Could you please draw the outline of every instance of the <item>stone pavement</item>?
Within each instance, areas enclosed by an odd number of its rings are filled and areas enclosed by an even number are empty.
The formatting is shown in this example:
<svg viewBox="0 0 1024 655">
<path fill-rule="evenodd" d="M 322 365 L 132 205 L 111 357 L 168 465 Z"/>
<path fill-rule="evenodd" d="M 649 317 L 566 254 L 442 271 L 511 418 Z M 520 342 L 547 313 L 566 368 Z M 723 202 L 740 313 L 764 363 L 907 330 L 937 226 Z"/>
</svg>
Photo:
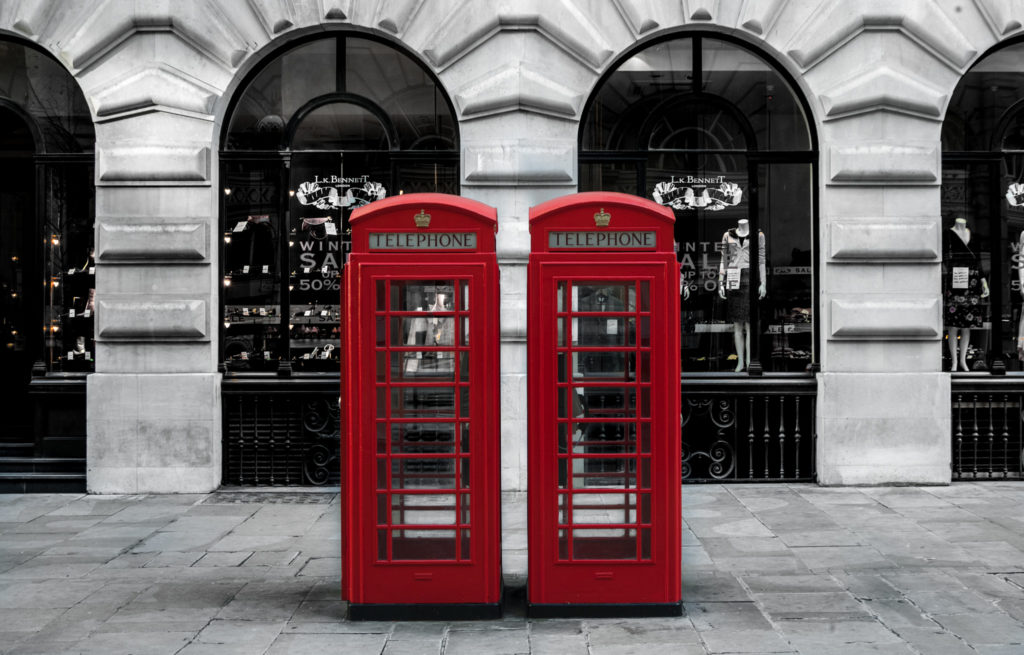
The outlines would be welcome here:
<svg viewBox="0 0 1024 655">
<path fill-rule="evenodd" d="M 687 616 L 675 619 L 525 620 L 521 600 L 511 603 L 502 621 L 435 623 L 351 623 L 343 620 L 344 604 L 339 598 L 339 514 L 336 494 L 238 492 L 203 495 L 126 496 L 0 495 L 0 653 L 174 654 L 411 653 L 483 654 L 740 653 L 886 653 L 1019 655 L 1024 652 L 1024 483 L 995 482 L 924 488 L 821 488 L 811 485 L 684 486 L 683 593 Z"/>
</svg>

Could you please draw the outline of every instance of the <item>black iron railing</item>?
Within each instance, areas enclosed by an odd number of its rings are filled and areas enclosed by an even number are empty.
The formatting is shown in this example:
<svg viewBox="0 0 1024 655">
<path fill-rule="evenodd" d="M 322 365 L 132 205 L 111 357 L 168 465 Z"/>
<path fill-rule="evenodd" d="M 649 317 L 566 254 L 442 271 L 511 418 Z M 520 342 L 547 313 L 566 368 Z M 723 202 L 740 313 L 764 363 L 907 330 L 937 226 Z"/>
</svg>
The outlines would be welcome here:
<svg viewBox="0 0 1024 655">
<path fill-rule="evenodd" d="M 742 378 L 723 375 L 719 376 L 684 377 L 682 384 L 682 482 L 687 483 L 726 481 L 731 482 L 812 481 L 816 480 L 815 459 L 816 434 L 815 427 L 816 380 L 808 375 L 764 378 Z"/>
<path fill-rule="evenodd" d="M 807 376 L 756 378 L 708 375 L 699 377 L 684 377 L 682 385 L 682 483 L 727 482 L 815 481 L 815 422 L 816 380 Z M 274 376 L 261 377 L 225 378 L 223 386 L 223 484 L 228 485 L 263 486 L 303 486 L 339 484 L 340 416 L 338 380 L 326 377 L 281 379 Z"/>
<path fill-rule="evenodd" d="M 951 411 L 952 479 L 958 480 L 1020 479 L 1024 470 L 1024 453 L 1022 439 L 1024 432 L 1024 378 L 1013 376 L 993 376 L 986 374 L 953 377 Z"/>
<path fill-rule="evenodd" d="M 304 486 L 337 485 L 340 478 L 340 425 L 339 382 L 337 377 L 292 378 L 285 382 L 275 376 L 258 378 L 225 378 L 222 388 L 223 406 L 223 484 L 253 486 Z"/>
</svg>

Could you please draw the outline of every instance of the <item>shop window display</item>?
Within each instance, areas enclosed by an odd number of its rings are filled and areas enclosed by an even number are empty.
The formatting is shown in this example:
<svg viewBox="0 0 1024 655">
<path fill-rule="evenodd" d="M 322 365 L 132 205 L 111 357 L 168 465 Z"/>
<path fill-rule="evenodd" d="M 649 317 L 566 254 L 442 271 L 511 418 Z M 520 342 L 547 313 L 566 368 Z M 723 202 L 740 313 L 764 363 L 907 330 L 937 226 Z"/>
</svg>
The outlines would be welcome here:
<svg viewBox="0 0 1024 655">
<path fill-rule="evenodd" d="M 785 76 L 769 61 L 738 43 L 711 36 L 688 36 L 653 44 L 627 58 L 604 79 L 587 107 L 580 133 L 580 191 L 618 191 L 647 197 L 676 211 L 675 240 L 681 269 L 682 321 L 682 369 L 686 372 L 803 372 L 815 369 L 814 183 L 816 155 L 803 104 Z"/>
<path fill-rule="evenodd" d="M 269 61 L 248 80 L 230 115 L 221 155 L 223 176 L 223 358 L 228 371 L 338 372 L 341 338 L 339 301 L 341 273 L 350 249 L 348 218 L 354 209 L 391 195 L 416 192 L 458 193 L 457 137 L 452 109 L 431 74 L 420 63 L 390 45 L 369 38 L 338 35 L 297 44 Z"/>
<path fill-rule="evenodd" d="M 943 126 L 942 224 L 942 288 L 945 346 L 942 350 L 943 370 L 958 372 L 1024 372 L 1024 262 L 1021 255 L 1024 244 L 1024 102 L 1024 76 L 1019 63 L 1024 54 L 1024 43 L 1015 43 L 988 54 L 964 75 L 952 96 Z"/>
<path fill-rule="evenodd" d="M 0 336 L 0 368 L 5 374 L 5 390 L 0 405 L 6 428 L 2 441 L 31 442 L 39 431 L 37 401 L 30 395 L 31 381 L 51 377 L 77 381 L 95 369 L 95 263 L 93 255 L 94 202 L 93 155 L 95 136 L 88 106 L 73 76 L 49 54 L 13 40 L 0 39 Z"/>
</svg>

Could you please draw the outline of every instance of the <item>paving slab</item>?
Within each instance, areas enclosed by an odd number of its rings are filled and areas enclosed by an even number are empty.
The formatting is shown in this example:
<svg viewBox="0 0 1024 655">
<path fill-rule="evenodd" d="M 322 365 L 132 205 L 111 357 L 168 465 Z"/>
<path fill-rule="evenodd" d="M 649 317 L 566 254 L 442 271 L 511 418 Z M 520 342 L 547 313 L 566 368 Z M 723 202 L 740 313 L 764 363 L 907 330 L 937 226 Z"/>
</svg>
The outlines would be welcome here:
<svg viewBox="0 0 1024 655">
<path fill-rule="evenodd" d="M 686 613 L 697 632 L 715 630 L 770 630 L 771 626 L 768 620 L 757 605 L 753 601 L 740 602 L 683 603 Z"/>
<path fill-rule="evenodd" d="M 337 493 L 312 503 L 287 493 L 261 492 L 243 503 L 226 502 L 238 494 L 94 497 L 78 495 L 0 496 L 0 653 L 178 653 L 182 655 L 327 652 L 416 653 L 653 654 L 761 653 L 934 655 L 966 653 L 1001 655 L 1024 653 L 1024 519 L 1024 484 L 959 483 L 947 488 L 827 489 L 805 484 L 688 486 L 683 493 L 682 589 L 686 615 L 678 618 L 528 620 L 523 612 L 523 592 L 511 594 L 505 617 L 495 621 L 351 622 L 345 619 L 347 604 L 340 599 L 340 519 Z"/>
<path fill-rule="evenodd" d="M 705 647 L 709 653 L 790 653 L 794 652 L 793 646 L 773 630 L 753 630 L 743 628 L 724 630 L 713 630 L 699 633 Z"/>
</svg>

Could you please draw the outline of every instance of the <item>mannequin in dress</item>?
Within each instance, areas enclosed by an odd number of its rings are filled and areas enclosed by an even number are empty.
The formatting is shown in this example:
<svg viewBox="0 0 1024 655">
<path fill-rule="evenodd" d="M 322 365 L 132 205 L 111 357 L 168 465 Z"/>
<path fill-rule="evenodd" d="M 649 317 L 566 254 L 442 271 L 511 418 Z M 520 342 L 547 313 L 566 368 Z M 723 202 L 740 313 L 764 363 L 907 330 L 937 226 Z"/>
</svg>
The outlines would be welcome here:
<svg viewBox="0 0 1024 655">
<path fill-rule="evenodd" d="M 948 336 L 947 343 L 952 362 L 951 371 L 969 371 L 966 359 L 970 344 L 972 328 L 981 328 L 983 311 L 980 300 L 990 296 L 987 281 L 981 276 L 980 257 L 970 248 L 971 234 L 965 218 L 957 217 L 947 237 L 947 242 L 944 248 L 944 259 L 949 270 L 944 276 L 946 301 L 944 315 Z"/>
<path fill-rule="evenodd" d="M 745 219 L 740 219 L 736 227 L 726 231 L 722 236 L 723 249 L 722 258 L 719 269 L 718 288 L 720 297 L 727 302 L 727 312 L 733 323 L 734 344 L 737 356 L 736 373 L 744 370 L 749 363 L 750 345 L 749 268 L 750 262 L 749 231 L 749 222 Z M 766 296 L 765 233 L 758 231 L 758 259 L 759 281 L 758 297 L 762 299 Z"/>
</svg>

